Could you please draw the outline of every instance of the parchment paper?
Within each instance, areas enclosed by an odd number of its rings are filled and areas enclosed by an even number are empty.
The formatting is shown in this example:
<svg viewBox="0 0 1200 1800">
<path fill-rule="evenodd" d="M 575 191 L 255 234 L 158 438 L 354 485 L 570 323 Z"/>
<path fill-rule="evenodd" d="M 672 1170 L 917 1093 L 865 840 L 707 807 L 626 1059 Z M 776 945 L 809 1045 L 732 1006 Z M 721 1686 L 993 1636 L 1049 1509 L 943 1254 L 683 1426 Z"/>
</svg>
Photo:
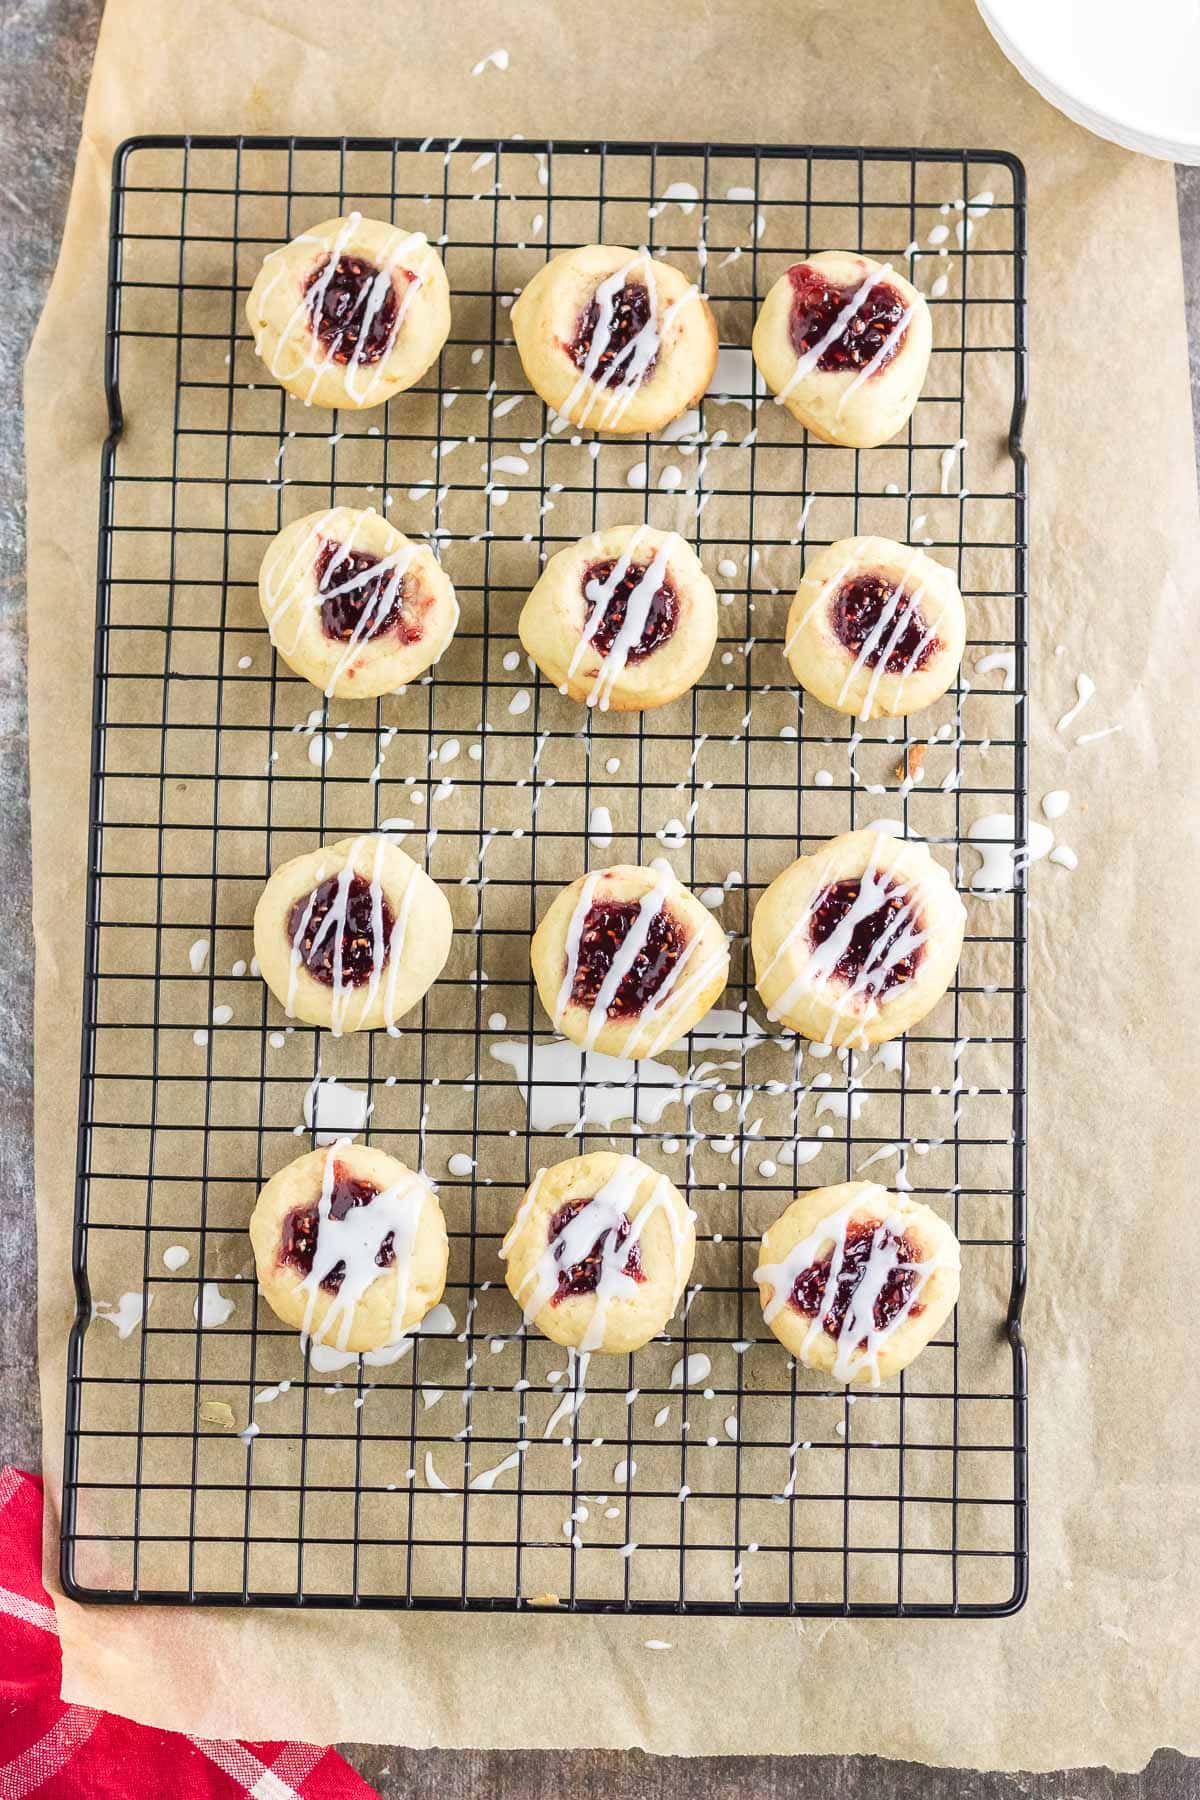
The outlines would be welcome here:
<svg viewBox="0 0 1200 1800">
<path fill-rule="evenodd" d="M 1007 68 L 968 6 L 743 4 L 702 8 L 660 3 L 614 17 L 560 4 L 297 8 L 272 0 L 179 8 L 112 0 L 101 35 L 62 257 L 29 364 L 31 722 L 37 958 L 37 1178 L 49 1585 L 55 1586 L 54 1514 L 61 1477 L 63 1350 L 71 1314 L 70 1247 L 74 1144 L 62 1107 L 76 1086 L 98 460 L 105 428 L 101 366 L 109 158 L 121 137 L 148 130 L 502 134 L 972 144 L 1015 149 L 1031 175 L 1034 794 L 1068 786 L 1079 874 L 1036 868 L 1033 884 L 1032 1292 L 1025 1316 L 1032 1361 L 1033 1598 L 1018 1618 L 982 1623 L 645 1622 L 632 1619 L 230 1614 L 77 1607 L 57 1596 L 66 1697 L 201 1734 L 489 1746 L 641 1745 L 660 1753 L 861 1751 L 946 1764 L 1038 1768 L 1101 1762 L 1137 1768 L 1159 1744 L 1200 1751 L 1194 1624 L 1200 1605 L 1192 1314 L 1200 1269 L 1188 1133 L 1197 1088 L 1195 959 L 1175 958 L 1179 915 L 1200 871 L 1186 725 L 1195 714 L 1200 645 L 1194 469 L 1172 171 L 1091 139 L 1048 108 Z M 1122 735 L 1082 748 L 1052 729 L 1084 667 Z M 471 78 L 472 65 L 503 45 L 511 67 Z M 648 1636 L 668 1637 L 672 1654 L 647 1652 Z"/>
</svg>

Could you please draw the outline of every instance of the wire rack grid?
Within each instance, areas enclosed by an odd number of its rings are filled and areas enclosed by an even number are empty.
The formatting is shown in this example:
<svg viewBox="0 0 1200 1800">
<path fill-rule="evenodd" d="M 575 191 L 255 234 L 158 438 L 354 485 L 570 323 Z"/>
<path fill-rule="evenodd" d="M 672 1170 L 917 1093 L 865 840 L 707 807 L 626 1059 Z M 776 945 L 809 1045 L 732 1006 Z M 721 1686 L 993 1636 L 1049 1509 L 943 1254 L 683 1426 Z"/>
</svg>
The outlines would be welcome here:
<svg viewBox="0 0 1200 1800">
<path fill-rule="evenodd" d="M 195 138 L 133 139 L 115 158 L 106 375 L 111 431 L 103 456 L 75 1270 L 79 1311 L 69 1344 L 62 1570 L 80 1600 L 822 1615 L 996 1615 L 1020 1606 L 1027 1584 L 1026 1375 L 1019 1321 L 1025 1278 L 1025 896 L 1019 861 L 1012 893 L 975 898 L 961 849 L 976 817 L 1001 813 L 1017 846 L 1026 838 L 1024 171 L 1003 152 L 746 146 Z M 968 892 L 969 934 L 955 987 L 925 1023 L 888 1052 L 820 1054 L 764 1025 L 745 942 L 756 896 L 792 857 L 841 831 L 882 818 L 930 842 Z M 365 1095 L 368 1138 L 436 1178 L 452 1241 L 446 1309 L 390 1363 L 314 1368 L 257 1293 L 245 1226 L 260 1183 L 316 1139 L 321 1079 Z M 855 1176 L 868 1163 L 952 1221 L 963 1244 L 962 1300 L 940 1337 L 896 1384 L 851 1396 L 796 1368 L 763 1326 L 751 1277 L 761 1233 L 797 1190 Z M 730 991 L 687 1043 L 614 1082 L 563 1070 L 529 981 L 528 937 L 554 891 L 585 868 L 661 856 L 706 899 L 732 936 Z M 670 1172 L 698 1214 L 697 1269 L 669 1335 L 627 1359 L 593 1358 L 582 1402 L 563 1351 L 523 1332 L 500 1276 L 498 1241 L 536 1167 L 612 1143 Z M 645 243 L 703 281 L 724 345 L 712 391 L 680 427 L 647 441 L 550 432 L 511 347 L 510 300 L 549 253 L 586 241 Z M 253 356 L 242 307 L 262 255 L 308 225 L 354 208 L 422 230 L 442 248 L 454 295 L 454 327 L 435 373 L 379 411 L 323 415 L 284 395 Z M 385 826 L 451 896 L 457 930 L 448 968 L 401 1034 L 329 1035 L 288 1022 L 249 967 L 251 910 L 270 868 L 320 841 Z M 328 706 L 274 657 L 255 598 L 263 548 L 285 521 L 326 503 L 373 505 L 438 547 L 463 605 L 460 631 L 435 671 L 402 697 Z M 721 643 L 694 692 L 655 714 L 585 714 L 519 655 L 515 617 L 547 554 L 599 525 L 644 519 L 688 535 L 721 591 Z M 765 399 L 746 350 L 757 304 L 791 260 L 834 246 L 858 248 L 913 272 L 931 297 L 936 343 L 925 393 L 905 435 L 875 452 L 818 445 Z M 922 543 L 955 568 L 969 608 L 970 642 L 959 687 L 927 715 L 858 727 L 798 693 L 781 658 L 782 622 L 808 550 L 861 530 Z"/>
</svg>

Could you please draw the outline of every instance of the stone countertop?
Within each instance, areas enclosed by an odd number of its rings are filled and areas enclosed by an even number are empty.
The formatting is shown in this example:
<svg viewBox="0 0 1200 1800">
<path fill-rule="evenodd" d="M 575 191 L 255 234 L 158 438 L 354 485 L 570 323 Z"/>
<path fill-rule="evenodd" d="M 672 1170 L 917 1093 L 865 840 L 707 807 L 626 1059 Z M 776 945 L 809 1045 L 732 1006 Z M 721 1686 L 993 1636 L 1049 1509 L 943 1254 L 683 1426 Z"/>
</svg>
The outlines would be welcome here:
<svg viewBox="0 0 1200 1800">
<path fill-rule="evenodd" d="M 569 1792 L 583 1800 L 680 1800 L 702 1788 L 714 1800 L 735 1796 L 767 1800 L 821 1795 L 826 1800 L 889 1800 L 898 1791 L 925 1800 L 967 1793 L 979 1800 L 1020 1795 L 1022 1800 L 1189 1800 L 1200 1793 L 1200 1761 L 1161 1751 L 1141 1775 L 1127 1776 L 1100 1769 L 1014 1777 L 918 1768 L 865 1757 L 705 1759 L 703 1765 L 621 1752 L 421 1752 L 351 1744 L 344 1753 L 382 1795 L 459 1800 L 482 1794 L 501 1800 L 536 1800 Z M 5 930 L 0 935 L 0 1355 L 0 1462 L 37 1468 L 40 1458 L 35 1321 L 35 1248 L 26 1224 L 32 1215 L 32 968 L 27 754 L 22 423 L 18 407 L 0 408 L 0 879 L 5 897 Z M 19 393 L 22 364 L 54 270 L 103 0 L 9 0 L 0 21 L 0 289 L 8 298 L 0 329 L 0 387 Z M 1193 410 L 1200 448 L 1200 168 L 1177 170 L 1191 356 Z"/>
</svg>

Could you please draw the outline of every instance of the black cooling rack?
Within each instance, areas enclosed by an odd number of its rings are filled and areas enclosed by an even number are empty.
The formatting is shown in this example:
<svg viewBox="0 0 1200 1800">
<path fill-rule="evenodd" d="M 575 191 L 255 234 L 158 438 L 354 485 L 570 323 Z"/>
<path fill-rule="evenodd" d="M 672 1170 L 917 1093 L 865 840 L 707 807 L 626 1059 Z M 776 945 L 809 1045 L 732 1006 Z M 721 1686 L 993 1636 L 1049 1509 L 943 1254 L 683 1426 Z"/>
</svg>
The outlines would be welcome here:
<svg viewBox="0 0 1200 1800">
<path fill-rule="evenodd" d="M 745 947 L 754 899 L 791 857 L 839 831 L 888 816 L 933 843 L 969 889 L 971 820 L 998 811 L 1026 841 L 1025 184 L 1016 159 L 988 151 L 416 140 L 151 138 L 125 143 L 115 160 L 105 374 L 111 433 L 103 451 L 75 1269 L 79 1308 L 69 1347 L 61 1575 L 78 1600 L 779 1615 L 999 1615 L 1021 1605 L 1027 1586 L 1026 1371 L 1019 1321 L 1025 1278 L 1025 895 L 972 899 L 957 986 L 893 1058 L 816 1058 L 789 1039 L 745 1042 L 762 1021 Z M 616 1123 L 534 1130 L 496 1042 L 531 1050 L 549 1036 L 528 982 L 527 937 L 554 890 L 586 866 L 665 854 L 735 935 L 721 1036 L 641 1067 Z M 259 1183 L 314 1141 L 301 1109 L 317 1073 L 370 1095 L 369 1137 L 437 1178 L 452 1237 L 446 1335 L 420 1335 L 392 1366 L 311 1370 L 256 1291 L 245 1228 Z M 751 1278 L 760 1234 L 798 1189 L 847 1178 L 868 1162 L 951 1219 L 963 1244 L 962 1300 L 940 1337 L 896 1384 L 851 1397 L 794 1368 L 762 1324 Z M 704 281 L 731 357 L 682 437 L 614 442 L 550 436 L 509 341 L 510 298 L 549 252 L 591 240 L 648 244 Z M 519 1331 L 495 1249 L 535 1167 L 611 1141 L 670 1171 L 700 1215 L 697 1272 L 670 1335 L 628 1359 L 595 1359 L 576 1411 L 565 1352 Z M 449 967 L 400 1038 L 290 1029 L 248 964 L 252 908 L 270 867 L 315 841 L 392 823 L 451 896 L 458 930 Z M 434 375 L 384 409 L 350 416 L 306 410 L 281 392 L 251 354 L 242 304 L 263 254 L 305 226 L 355 207 L 423 230 L 442 247 L 454 294 L 454 329 Z M 254 596 L 261 551 L 285 519 L 333 501 L 381 506 L 406 531 L 438 541 L 464 607 L 460 632 L 432 679 L 397 699 L 330 707 L 274 659 Z M 658 714 L 583 716 L 516 658 L 515 617 L 544 555 L 596 525 L 644 517 L 686 533 L 724 599 L 719 653 L 696 691 Z M 809 441 L 757 388 L 745 354 L 757 303 L 792 259 L 853 246 L 907 269 L 931 295 L 936 347 L 924 396 L 905 435 L 878 451 L 851 453 Z M 854 530 L 920 541 L 957 570 L 971 621 L 964 684 L 928 715 L 858 731 L 795 691 L 780 656 L 783 621 L 806 551 Z M 680 1358 L 707 1357 L 696 1385 L 672 1385 Z M 902 758 L 924 743 L 924 780 L 901 781 Z M 596 805 L 613 814 L 612 847 L 597 844 Z M 490 1490 L 471 1484 L 527 1443 Z"/>
</svg>

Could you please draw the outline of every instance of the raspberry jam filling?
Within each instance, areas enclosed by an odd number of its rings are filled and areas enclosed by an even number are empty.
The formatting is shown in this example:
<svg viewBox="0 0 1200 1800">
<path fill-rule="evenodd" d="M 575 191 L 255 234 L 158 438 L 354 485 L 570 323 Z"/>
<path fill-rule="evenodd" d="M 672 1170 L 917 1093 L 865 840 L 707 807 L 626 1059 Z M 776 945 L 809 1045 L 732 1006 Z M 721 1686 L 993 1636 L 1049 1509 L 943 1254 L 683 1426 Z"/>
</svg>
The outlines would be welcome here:
<svg viewBox="0 0 1200 1800">
<path fill-rule="evenodd" d="M 594 1293 L 599 1282 L 606 1239 L 615 1236 L 617 1250 L 629 1236 L 632 1225 L 627 1215 L 622 1214 L 615 1231 L 611 1228 L 598 1235 L 587 1256 L 559 1273 L 557 1289 L 550 1303 L 555 1306 L 568 1297 Z M 589 1197 L 565 1202 L 552 1216 L 549 1222 L 548 1241 L 554 1243 L 577 1214 L 591 1203 Z M 634 1242 L 621 1269 L 624 1274 L 639 1282 L 645 1280 L 638 1244 Z"/>
<path fill-rule="evenodd" d="M 855 576 L 839 586 L 830 610 L 830 623 L 836 637 L 855 658 L 884 617 L 883 628 L 862 661 L 868 668 L 876 668 L 886 649 L 885 672 L 895 674 L 923 669 L 941 645 L 931 633 L 919 607 L 884 575 L 870 573 Z M 894 635 L 901 618 L 903 623 L 898 635 Z"/>
<path fill-rule="evenodd" d="M 589 625 L 597 605 L 603 608 L 602 617 L 589 642 L 603 658 L 608 656 L 625 624 L 631 598 L 646 575 L 648 565 L 628 567 L 611 593 L 606 596 L 597 592 L 610 580 L 617 565 L 614 559 L 590 564 L 584 572 L 582 581 L 585 604 L 585 620 Z M 626 653 L 626 661 L 632 663 L 643 660 L 672 637 L 677 627 L 679 612 L 678 596 L 668 576 L 652 595 L 641 633 L 636 643 Z M 639 609 L 645 602 L 642 595 L 638 602 Z"/>
<path fill-rule="evenodd" d="M 608 1019 L 636 1017 L 661 987 L 686 946 L 687 936 L 681 924 L 667 908 L 662 906 L 652 918 L 646 938 L 606 1008 Z M 583 923 L 571 999 L 573 1003 L 589 1009 L 594 1005 L 618 951 L 641 911 L 637 901 L 603 900 L 591 906 Z"/>
<path fill-rule="evenodd" d="M 341 255 L 331 276 L 326 277 L 330 257 L 323 258 L 305 281 L 305 291 L 309 296 L 309 322 L 331 360 L 338 363 L 373 364 L 384 358 L 391 346 L 397 322 L 398 302 L 394 277 L 387 280 L 386 286 L 379 282 L 381 272 L 377 266 L 358 256 Z"/>
<path fill-rule="evenodd" d="M 388 631 L 394 631 L 402 644 L 418 642 L 422 634 L 421 622 L 408 602 L 407 583 L 391 565 L 376 579 L 363 579 L 382 559 L 364 551 L 347 551 L 337 541 L 323 537 L 315 563 L 315 570 L 323 631 L 331 640 L 347 643 L 358 629 L 365 611 L 370 622 L 356 642 L 368 642 Z"/>
<path fill-rule="evenodd" d="M 815 366 L 823 372 L 860 371 L 888 344 L 888 349 L 872 375 L 877 374 L 890 362 L 903 343 L 906 332 L 889 343 L 906 310 L 902 297 L 885 279 L 875 283 L 847 326 L 821 353 Z M 789 322 L 790 341 L 798 358 L 827 336 L 839 314 L 851 303 L 861 284 L 843 286 L 831 283 L 811 264 L 801 263 L 789 268 L 788 277 L 793 293 Z"/>
<path fill-rule="evenodd" d="M 824 1330 L 835 1339 L 839 1336 L 854 1296 L 864 1276 L 874 1246 L 878 1254 L 887 1253 L 898 1264 L 889 1270 L 874 1301 L 873 1320 L 876 1331 L 882 1331 L 908 1306 L 910 1318 L 924 1310 L 919 1303 L 908 1305 L 920 1272 L 916 1268 L 900 1266 L 920 1262 L 920 1252 L 904 1234 L 898 1237 L 880 1221 L 853 1221 L 848 1225 L 834 1296 L 822 1320 Z M 790 1297 L 790 1304 L 805 1316 L 817 1317 L 825 1297 L 832 1266 L 832 1251 L 798 1275 Z"/>
<path fill-rule="evenodd" d="M 643 284 L 626 283 L 608 304 L 607 319 L 610 334 L 594 365 L 589 371 L 590 379 L 598 385 L 611 385 L 628 379 L 635 354 L 629 347 L 651 321 L 651 304 L 648 291 Z M 581 371 L 586 367 L 600 318 L 600 302 L 594 297 L 580 317 L 575 336 L 566 349 L 576 367 Z M 657 359 L 657 352 L 640 370 L 643 380 L 652 375 Z"/>
<path fill-rule="evenodd" d="M 319 1228 L 319 1202 L 296 1208 L 284 1217 L 279 1262 L 297 1268 L 306 1277 L 311 1271 L 315 1257 Z M 330 1219 L 344 1219 L 353 1207 L 369 1205 L 381 1190 L 372 1184 L 351 1178 L 342 1165 L 335 1164 L 334 1179 L 329 1210 Z M 339 1291 L 346 1274 L 345 1261 L 338 1261 L 322 1278 L 320 1287 L 334 1295 Z M 374 1260 L 380 1268 L 387 1268 L 395 1261 L 394 1233 L 389 1231 L 381 1241 Z"/>
<path fill-rule="evenodd" d="M 288 921 L 288 938 L 294 949 L 298 949 L 303 966 L 321 984 L 332 988 L 337 982 L 337 961 L 340 936 L 340 986 L 360 987 L 385 963 L 395 920 L 386 899 L 380 895 L 378 924 L 380 939 L 376 948 L 376 915 L 371 883 L 354 873 L 346 890 L 344 925 L 339 933 L 338 918 L 328 916 L 339 907 L 340 876 L 330 877 L 292 906 Z"/>
<path fill-rule="evenodd" d="M 877 997 L 913 977 L 924 954 L 924 944 L 915 944 L 902 956 L 895 955 L 895 946 L 919 928 L 907 892 L 895 885 L 885 885 L 881 906 L 855 923 L 847 945 L 830 973 L 852 985 L 860 982 L 865 990 Z M 827 940 L 836 930 L 858 900 L 861 884 L 857 878 L 833 882 L 819 897 L 810 915 L 810 943 L 814 949 Z"/>
</svg>

